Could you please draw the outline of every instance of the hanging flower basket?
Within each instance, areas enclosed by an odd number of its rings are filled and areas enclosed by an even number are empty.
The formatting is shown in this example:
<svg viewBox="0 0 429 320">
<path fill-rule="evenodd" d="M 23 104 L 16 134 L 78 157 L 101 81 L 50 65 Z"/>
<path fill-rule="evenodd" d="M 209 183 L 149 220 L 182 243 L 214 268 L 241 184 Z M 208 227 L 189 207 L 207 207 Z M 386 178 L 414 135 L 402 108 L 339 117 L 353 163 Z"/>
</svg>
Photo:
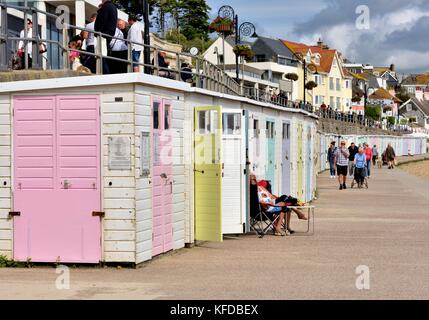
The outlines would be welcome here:
<svg viewBox="0 0 429 320">
<path fill-rule="evenodd" d="M 285 75 L 286 79 L 293 81 L 297 81 L 299 78 L 299 76 L 295 73 L 288 73 Z"/>
<path fill-rule="evenodd" d="M 247 45 L 235 45 L 233 49 L 234 53 L 239 56 L 244 58 L 247 61 L 252 60 L 254 56 L 254 53 L 251 48 Z"/>
<path fill-rule="evenodd" d="M 306 83 L 305 88 L 308 90 L 312 90 L 318 86 L 316 82 L 312 81 L 310 81 Z"/>
<path fill-rule="evenodd" d="M 218 17 L 209 25 L 209 31 L 212 32 L 216 32 L 225 36 L 233 35 L 234 31 L 234 23 L 231 19 Z"/>
</svg>

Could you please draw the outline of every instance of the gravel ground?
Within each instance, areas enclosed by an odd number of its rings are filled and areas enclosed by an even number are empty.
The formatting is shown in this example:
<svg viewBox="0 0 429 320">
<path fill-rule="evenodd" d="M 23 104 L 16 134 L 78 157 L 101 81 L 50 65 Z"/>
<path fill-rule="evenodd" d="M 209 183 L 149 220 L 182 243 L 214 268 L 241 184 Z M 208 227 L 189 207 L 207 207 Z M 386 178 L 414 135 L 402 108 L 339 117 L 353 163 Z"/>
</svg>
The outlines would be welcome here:
<svg viewBox="0 0 429 320">
<path fill-rule="evenodd" d="M 423 161 L 412 163 L 406 164 L 399 167 L 403 170 L 404 170 L 409 173 L 423 178 L 427 180 L 429 180 L 429 160 L 425 161 Z"/>
</svg>

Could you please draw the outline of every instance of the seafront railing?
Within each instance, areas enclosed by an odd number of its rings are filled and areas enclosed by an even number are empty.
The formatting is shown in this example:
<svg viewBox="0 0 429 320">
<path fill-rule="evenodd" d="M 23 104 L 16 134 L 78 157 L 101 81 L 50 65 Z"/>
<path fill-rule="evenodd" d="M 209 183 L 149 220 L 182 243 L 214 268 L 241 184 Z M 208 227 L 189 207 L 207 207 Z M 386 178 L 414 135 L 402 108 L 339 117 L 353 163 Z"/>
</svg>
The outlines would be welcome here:
<svg viewBox="0 0 429 320">
<path fill-rule="evenodd" d="M 70 53 L 75 52 L 95 59 L 95 74 L 103 74 L 103 66 L 108 62 L 114 62 L 125 65 L 128 72 L 133 72 L 133 65 L 137 65 L 149 71 L 152 75 L 169 78 L 178 81 L 185 81 L 198 88 L 233 95 L 245 97 L 257 101 L 272 104 L 279 107 L 302 110 L 322 118 L 351 123 L 369 127 L 408 133 L 410 129 L 406 126 L 396 126 L 388 124 L 381 124 L 357 114 L 348 114 L 336 111 L 323 112 L 314 108 L 310 103 L 305 104 L 290 101 L 286 97 L 255 88 L 245 87 L 217 66 L 199 56 L 195 56 L 188 53 L 180 53 L 151 45 L 147 45 L 109 35 L 66 23 L 58 15 L 44 11 L 32 6 L 21 6 L 0 0 L 1 20 L 0 33 L 0 70 L 9 70 L 13 67 L 8 59 L 8 49 L 12 54 L 16 54 L 18 41 L 23 41 L 23 69 L 30 69 L 29 62 L 28 44 L 31 43 L 32 69 L 55 69 L 52 64 L 47 58 L 47 54 L 39 52 L 41 45 L 47 45 L 61 53 L 62 59 L 61 67 L 57 65 L 56 69 L 71 70 Z M 60 22 L 62 33 L 59 41 L 41 37 L 38 33 L 38 28 L 33 28 L 32 37 L 18 37 L 8 33 L 8 10 L 18 11 L 24 17 L 23 30 L 27 29 L 27 17 L 31 17 L 33 26 L 39 26 L 39 15 L 44 16 L 44 20 L 53 19 Z M 75 35 L 83 31 L 94 34 L 96 42 L 94 53 L 80 49 L 69 48 L 69 42 Z M 106 39 L 123 41 L 126 45 L 127 58 L 116 57 L 103 53 L 102 47 Z M 140 62 L 133 62 L 132 55 L 132 45 L 138 45 L 144 48 L 148 48 L 151 54 L 150 63 Z M 166 53 L 174 63 L 166 67 L 160 65 L 159 56 L 160 51 Z M 183 62 L 192 62 L 193 68 L 183 68 Z"/>
</svg>

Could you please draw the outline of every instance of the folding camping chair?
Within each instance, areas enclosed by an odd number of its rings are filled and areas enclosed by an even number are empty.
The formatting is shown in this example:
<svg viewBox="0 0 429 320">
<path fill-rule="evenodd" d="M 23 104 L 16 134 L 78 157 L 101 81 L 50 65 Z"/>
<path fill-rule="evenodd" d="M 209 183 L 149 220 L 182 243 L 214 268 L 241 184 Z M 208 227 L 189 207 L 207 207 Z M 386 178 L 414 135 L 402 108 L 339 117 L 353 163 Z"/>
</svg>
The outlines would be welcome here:
<svg viewBox="0 0 429 320">
<path fill-rule="evenodd" d="M 260 237 L 258 238 L 263 238 L 267 234 L 270 229 L 274 232 L 274 225 L 280 217 L 280 215 L 274 215 L 272 220 L 267 213 L 261 205 L 259 201 L 258 190 L 258 185 L 250 185 L 250 228 Z"/>
</svg>

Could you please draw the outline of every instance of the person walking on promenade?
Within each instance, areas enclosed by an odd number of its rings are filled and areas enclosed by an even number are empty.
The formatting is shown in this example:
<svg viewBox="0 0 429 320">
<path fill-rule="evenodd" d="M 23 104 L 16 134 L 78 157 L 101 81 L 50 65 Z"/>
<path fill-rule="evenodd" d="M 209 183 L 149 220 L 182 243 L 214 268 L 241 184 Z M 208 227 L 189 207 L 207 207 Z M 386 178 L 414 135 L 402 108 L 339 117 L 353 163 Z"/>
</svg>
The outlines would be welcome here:
<svg viewBox="0 0 429 320">
<path fill-rule="evenodd" d="M 359 148 L 356 146 L 354 142 L 353 141 L 348 149 L 350 154 L 349 157 L 348 169 L 349 175 L 350 176 L 352 177 L 354 175 L 355 159 L 355 155 L 359 152 Z"/>
<path fill-rule="evenodd" d="M 365 177 L 365 169 L 367 161 L 366 160 L 366 156 L 362 148 L 360 148 L 358 154 L 355 155 L 355 161 L 354 159 L 355 167 L 354 178 L 358 184 L 358 188 L 361 189 L 363 185 Z"/>
<path fill-rule="evenodd" d="M 375 167 L 377 163 L 377 161 L 379 157 L 377 145 L 374 145 L 372 150 L 373 154 L 372 160 L 373 162 L 373 166 Z"/>
<path fill-rule="evenodd" d="M 369 143 L 365 143 L 364 146 L 364 152 L 366 156 L 366 175 L 368 178 L 369 179 L 371 175 L 371 163 L 373 155 L 372 147 L 371 149 L 368 144 Z"/>
<path fill-rule="evenodd" d="M 334 159 L 334 154 L 337 149 L 336 145 L 335 147 L 335 142 L 331 142 L 331 144 L 328 150 L 328 159 L 330 167 L 330 178 L 333 179 L 336 177 L 336 173 Z"/>
<path fill-rule="evenodd" d="M 387 148 L 386 149 L 385 154 L 386 160 L 388 163 L 388 169 L 394 169 L 396 155 L 394 150 L 390 143 L 389 143 Z"/>
<path fill-rule="evenodd" d="M 335 151 L 334 156 L 334 162 L 336 165 L 336 169 L 338 177 L 338 180 L 340 184 L 340 188 L 338 189 L 342 190 L 347 189 L 346 180 L 347 182 L 347 174 L 349 157 L 350 155 L 348 150 L 346 147 L 346 142 L 341 140 L 341 144 L 339 148 Z"/>
</svg>

